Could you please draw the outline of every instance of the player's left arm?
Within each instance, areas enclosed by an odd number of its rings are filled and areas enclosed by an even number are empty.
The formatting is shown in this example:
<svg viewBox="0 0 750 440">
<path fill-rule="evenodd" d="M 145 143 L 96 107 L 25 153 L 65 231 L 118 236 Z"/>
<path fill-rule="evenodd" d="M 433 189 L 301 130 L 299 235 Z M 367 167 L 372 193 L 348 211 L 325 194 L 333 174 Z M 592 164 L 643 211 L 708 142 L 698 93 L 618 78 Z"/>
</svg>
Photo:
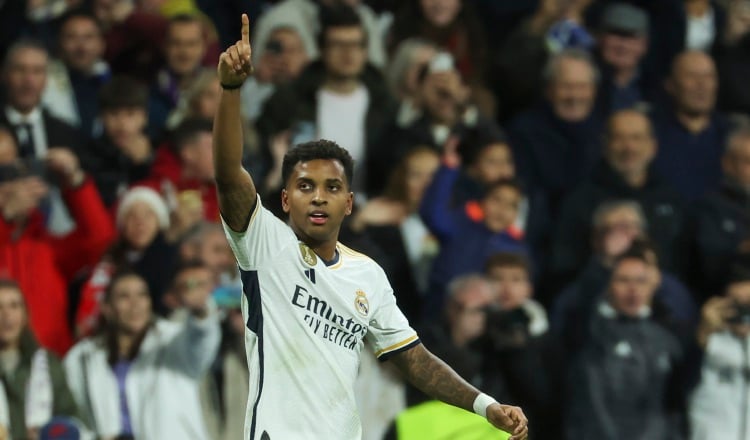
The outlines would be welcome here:
<svg viewBox="0 0 750 440">
<path fill-rule="evenodd" d="M 405 376 L 413 385 L 425 393 L 446 403 L 474 412 L 486 411 L 486 419 L 496 427 L 512 434 L 509 440 L 526 440 L 528 435 L 528 421 L 521 408 L 507 405 L 503 405 L 490 400 L 477 389 L 460 377 L 453 369 L 440 359 L 431 353 L 421 344 L 417 344 L 412 348 L 395 354 L 389 359 Z"/>
</svg>

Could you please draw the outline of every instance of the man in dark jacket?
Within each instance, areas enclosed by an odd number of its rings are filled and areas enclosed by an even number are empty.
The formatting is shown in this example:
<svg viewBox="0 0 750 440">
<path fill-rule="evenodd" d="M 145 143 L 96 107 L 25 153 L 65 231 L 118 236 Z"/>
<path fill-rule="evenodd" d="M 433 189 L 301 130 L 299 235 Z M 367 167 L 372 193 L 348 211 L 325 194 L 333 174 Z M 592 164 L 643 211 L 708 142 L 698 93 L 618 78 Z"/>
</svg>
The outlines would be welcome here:
<svg viewBox="0 0 750 440">
<path fill-rule="evenodd" d="M 18 141 L 18 156 L 29 161 L 36 161 L 44 158 L 48 150 L 55 147 L 65 147 L 77 154 L 84 141 L 78 130 L 52 115 L 42 104 L 42 96 L 47 80 L 47 72 L 49 64 L 49 57 L 46 49 L 38 43 L 26 40 L 17 42 L 10 48 L 3 66 L 3 84 L 5 88 L 6 102 L 0 114 L 0 123 L 12 127 Z M 75 225 L 63 201 L 58 188 L 54 187 L 45 203 L 48 214 L 46 222 L 54 235 L 63 235 L 73 230 Z"/>
<path fill-rule="evenodd" d="M 690 281 L 700 299 L 705 299 L 722 291 L 727 279 L 732 260 L 737 256 L 750 254 L 750 129 L 738 129 L 729 136 L 722 162 L 724 176 L 719 190 L 707 196 L 698 202 L 688 219 L 687 235 L 690 239 Z"/>
<path fill-rule="evenodd" d="M 679 254 L 677 246 L 681 228 L 683 210 L 680 197 L 660 179 L 650 166 L 658 148 L 647 116 L 633 110 L 622 110 L 611 117 L 607 128 L 604 158 L 597 166 L 591 180 L 572 193 L 566 200 L 562 209 L 552 253 L 552 270 L 561 281 L 569 281 L 585 264 L 592 252 L 591 243 L 580 238 L 592 236 L 592 216 L 597 207 L 606 201 L 629 200 L 637 202 L 644 211 L 647 230 L 655 245 L 664 269 L 676 271 Z"/>
<path fill-rule="evenodd" d="M 319 41 L 321 52 L 320 59 L 308 66 L 296 81 L 289 85 L 278 89 L 265 104 L 262 115 L 257 122 L 257 128 L 266 143 L 270 143 L 271 138 L 283 132 L 288 132 L 291 145 L 319 138 L 330 139 L 346 147 L 358 165 L 355 174 L 366 178 L 365 173 L 372 173 L 366 161 L 371 149 L 375 147 L 378 136 L 388 120 L 393 116 L 396 107 L 385 86 L 385 82 L 380 73 L 367 63 L 367 34 L 356 12 L 344 6 L 336 9 L 321 11 L 322 25 Z M 353 181 L 353 189 L 360 192 L 364 187 L 364 179 Z M 388 170 L 381 170 L 383 178 Z"/>
<path fill-rule="evenodd" d="M 594 110 L 598 73 L 588 53 L 578 49 L 570 49 L 561 52 L 549 61 L 545 71 L 546 88 L 546 101 L 539 106 L 519 116 L 511 123 L 509 133 L 522 180 L 528 184 L 530 190 L 543 190 L 550 201 L 551 212 L 556 215 L 562 197 L 589 176 L 600 155 L 600 142 L 601 122 Z"/>
<path fill-rule="evenodd" d="M 672 99 L 672 106 L 654 114 L 654 125 L 660 148 L 654 163 L 655 169 L 687 200 L 695 200 L 718 187 L 721 179 L 721 156 L 729 126 L 727 119 L 715 110 L 718 87 L 717 73 L 713 60 L 709 55 L 699 51 L 686 51 L 677 56 L 674 61 L 671 75 L 666 83 L 666 89 Z"/>
<path fill-rule="evenodd" d="M 597 305 L 589 322 L 590 336 L 585 342 L 579 355 L 572 363 L 568 381 L 568 391 L 565 439 L 587 439 L 618 440 L 622 439 L 665 440 L 677 437 L 679 430 L 672 410 L 667 404 L 673 378 L 683 355 L 678 339 L 666 328 L 652 319 L 652 302 L 656 289 L 656 280 L 651 265 L 640 252 L 627 252 L 617 260 L 604 296 Z"/>
</svg>

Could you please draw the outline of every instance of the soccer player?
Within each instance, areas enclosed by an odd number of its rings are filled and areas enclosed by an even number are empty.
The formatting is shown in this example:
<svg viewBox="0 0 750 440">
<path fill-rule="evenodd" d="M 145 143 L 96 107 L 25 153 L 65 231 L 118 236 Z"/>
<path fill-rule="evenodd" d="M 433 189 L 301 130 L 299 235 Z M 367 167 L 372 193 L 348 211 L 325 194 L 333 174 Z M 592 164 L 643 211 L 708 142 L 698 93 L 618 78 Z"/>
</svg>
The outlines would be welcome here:
<svg viewBox="0 0 750 440">
<path fill-rule="evenodd" d="M 397 306 L 392 290 L 382 269 L 369 258 L 342 245 L 337 240 L 342 220 L 352 211 L 353 195 L 351 189 L 353 162 L 348 152 L 331 141 L 322 140 L 299 145 L 285 155 L 282 170 L 284 185 L 281 195 L 282 207 L 290 218 L 290 228 L 262 206 L 252 179 L 242 165 L 242 124 L 240 114 L 240 86 L 252 72 L 248 17 L 242 14 L 242 39 L 221 54 L 218 71 L 223 90 L 214 125 L 214 161 L 222 220 L 242 274 L 243 288 L 242 310 L 246 325 L 246 349 L 250 374 L 249 397 L 245 425 L 246 440 L 313 439 L 360 439 L 361 428 L 353 390 L 361 350 L 366 338 L 375 349 L 378 359 L 391 361 L 410 382 L 427 394 L 448 403 L 480 414 L 496 427 L 511 432 L 511 440 L 526 440 L 528 431 L 527 420 L 520 408 L 500 404 L 471 386 L 423 346 Z"/>
</svg>

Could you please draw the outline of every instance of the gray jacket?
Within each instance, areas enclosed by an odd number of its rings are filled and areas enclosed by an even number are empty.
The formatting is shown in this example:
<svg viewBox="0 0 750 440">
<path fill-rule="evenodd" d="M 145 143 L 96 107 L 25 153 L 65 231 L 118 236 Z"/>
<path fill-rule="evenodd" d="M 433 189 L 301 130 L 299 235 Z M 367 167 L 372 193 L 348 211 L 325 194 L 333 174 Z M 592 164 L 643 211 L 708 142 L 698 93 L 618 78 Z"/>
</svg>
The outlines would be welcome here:
<svg viewBox="0 0 750 440">
<path fill-rule="evenodd" d="M 645 310 L 641 317 L 629 318 L 621 316 L 606 302 L 602 302 L 592 318 L 590 336 L 572 365 L 569 376 L 568 400 L 565 431 L 567 439 L 626 440 L 663 440 L 679 438 L 676 420 L 669 412 L 666 405 L 668 384 L 682 355 L 678 339 L 664 327 L 650 319 L 650 311 Z"/>
</svg>

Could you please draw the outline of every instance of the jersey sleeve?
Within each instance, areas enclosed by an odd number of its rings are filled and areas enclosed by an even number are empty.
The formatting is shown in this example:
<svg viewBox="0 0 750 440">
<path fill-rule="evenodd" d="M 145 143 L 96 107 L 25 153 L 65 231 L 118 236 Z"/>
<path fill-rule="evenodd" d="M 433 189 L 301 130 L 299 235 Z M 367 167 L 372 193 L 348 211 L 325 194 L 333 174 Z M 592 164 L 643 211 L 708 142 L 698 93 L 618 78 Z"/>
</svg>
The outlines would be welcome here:
<svg viewBox="0 0 750 440">
<path fill-rule="evenodd" d="M 273 259 L 277 255 L 287 246 L 296 243 L 296 238 L 292 230 L 272 213 L 263 206 L 258 195 L 254 210 L 250 215 L 250 219 L 247 229 L 243 232 L 235 232 L 227 225 L 222 217 L 222 224 L 227 238 L 240 268 L 247 271 L 256 269 Z"/>
<path fill-rule="evenodd" d="M 409 349 L 419 344 L 420 340 L 415 330 L 410 327 L 407 319 L 397 305 L 393 291 L 385 276 L 383 276 L 386 287 L 382 303 L 374 312 L 366 338 L 373 348 L 375 355 L 380 361 L 384 361 L 396 354 Z"/>
</svg>

